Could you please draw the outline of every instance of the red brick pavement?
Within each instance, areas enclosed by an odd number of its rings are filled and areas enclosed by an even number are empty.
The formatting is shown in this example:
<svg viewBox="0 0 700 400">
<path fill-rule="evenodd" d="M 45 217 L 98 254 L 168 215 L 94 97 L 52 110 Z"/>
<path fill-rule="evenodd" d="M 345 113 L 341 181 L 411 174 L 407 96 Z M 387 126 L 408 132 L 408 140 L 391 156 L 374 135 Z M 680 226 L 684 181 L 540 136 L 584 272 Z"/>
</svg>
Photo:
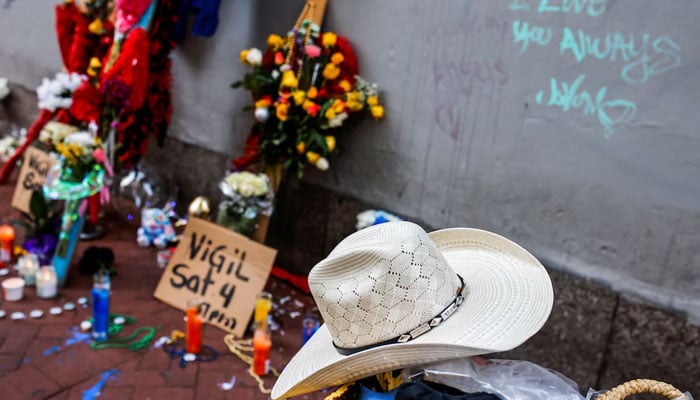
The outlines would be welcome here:
<svg viewBox="0 0 700 400">
<path fill-rule="evenodd" d="M 56 300 L 38 300 L 32 287 L 25 290 L 25 298 L 19 302 L 6 302 L 0 299 L 0 308 L 8 313 L 0 322 L 0 398 L 4 400 L 25 399 L 47 399 L 60 400 L 83 399 L 83 392 L 100 383 L 105 372 L 113 369 L 119 372 L 105 382 L 98 399 L 187 399 L 268 399 L 258 389 L 257 384 L 247 373 L 245 364 L 228 351 L 223 341 L 224 332 L 213 327 L 205 327 L 204 342 L 219 353 L 218 359 L 208 363 L 191 363 L 182 368 L 178 360 L 171 360 L 162 349 L 150 348 L 134 352 L 123 349 L 92 350 L 87 342 L 68 344 L 68 340 L 74 338 L 80 322 L 90 317 L 90 308 L 80 306 L 74 311 L 66 311 L 60 316 L 49 316 L 48 309 L 90 294 L 91 277 L 82 275 L 74 268 L 69 275 L 69 280 Z M 156 265 L 156 250 L 139 248 L 135 243 L 135 228 L 116 217 L 108 217 L 102 220 L 107 229 L 106 237 L 91 243 L 81 242 L 76 252 L 76 259 L 90 245 L 109 246 L 115 250 L 118 275 L 112 280 L 113 294 L 111 311 L 136 317 L 138 323 L 124 328 L 124 333 L 129 333 L 137 327 L 147 325 L 160 326 L 155 338 L 169 335 L 173 329 L 183 329 L 183 313 L 168 306 L 153 298 L 153 293 L 163 270 Z M 291 300 L 280 306 L 284 314 L 278 314 L 279 329 L 273 332 L 274 351 L 271 357 L 272 365 L 281 368 L 299 348 L 301 317 L 290 318 L 290 312 L 302 312 L 313 305 L 312 299 L 272 277 L 265 288 L 278 298 L 290 296 Z M 14 184 L 0 186 L 0 218 L 20 216 L 9 205 Z M 12 321 L 8 315 L 17 310 L 27 314 L 34 309 L 44 310 L 43 318 Z M 223 391 L 217 384 L 229 381 L 233 375 L 237 380 L 233 390 Z M 321 399 L 324 393 L 316 393 L 302 398 Z M 266 386 L 271 388 L 275 377 L 265 377 Z"/>
</svg>

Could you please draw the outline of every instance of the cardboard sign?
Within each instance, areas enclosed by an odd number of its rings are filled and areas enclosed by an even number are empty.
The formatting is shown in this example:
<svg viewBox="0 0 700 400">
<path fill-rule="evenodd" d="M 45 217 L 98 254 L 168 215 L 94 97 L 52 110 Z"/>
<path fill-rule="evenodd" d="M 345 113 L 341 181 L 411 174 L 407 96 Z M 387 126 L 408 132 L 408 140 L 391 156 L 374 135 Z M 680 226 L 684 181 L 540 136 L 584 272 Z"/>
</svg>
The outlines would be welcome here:
<svg viewBox="0 0 700 400">
<path fill-rule="evenodd" d="M 196 298 L 203 298 L 202 315 L 204 321 L 238 336 L 242 336 L 252 315 L 257 297 L 265 285 L 277 252 L 240 234 L 215 224 L 199 219 L 191 218 L 178 246 L 163 274 L 154 294 L 156 298 L 178 309 L 185 310 L 189 299 Z"/>
<path fill-rule="evenodd" d="M 34 147 L 29 147 L 25 150 L 24 159 L 12 199 L 12 206 L 25 213 L 30 213 L 29 206 L 32 193 L 36 188 L 41 189 L 48 173 L 55 163 L 57 161 L 47 153 Z"/>
</svg>

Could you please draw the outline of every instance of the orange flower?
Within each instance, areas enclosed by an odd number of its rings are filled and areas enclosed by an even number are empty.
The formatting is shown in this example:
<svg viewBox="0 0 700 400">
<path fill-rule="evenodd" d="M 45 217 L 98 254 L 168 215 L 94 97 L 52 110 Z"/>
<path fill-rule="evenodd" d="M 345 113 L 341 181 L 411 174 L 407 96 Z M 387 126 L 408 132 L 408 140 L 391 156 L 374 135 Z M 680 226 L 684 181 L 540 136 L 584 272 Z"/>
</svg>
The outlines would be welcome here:
<svg viewBox="0 0 700 400">
<path fill-rule="evenodd" d="M 320 106 L 312 101 L 308 100 L 306 100 L 303 104 L 304 109 L 310 116 L 315 117 L 317 116 L 321 108 Z"/>
<path fill-rule="evenodd" d="M 272 103 L 271 99 L 267 97 L 265 97 L 255 102 L 255 108 L 265 108 L 269 107 Z"/>
<path fill-rule="evenodd" d="M 331 57 L 331 62 L 334 64 L 338 65 L 342 63 L 345 59 L 342 53 L 336 52 Z"/>
<path fill-rule="evenodd" d="M 346 107 L 346 103 L 339 99 L 336 99 L 332 105 L 332 107 L 336 114 L 345 111 Z"/>
<path fill-rule="evenodd" d="M 339 75 L 340 74 L 340 70 L 335 64 L 329 63 L 324 68 L 323 74 L 324 78 L 328 80 L 332 80 L 336 79 Z"/>
<path fill-rule="evenodd" d="M 288 116 L 289 104 L 287 103 L 277 103 L 276 106 L 276 114 L 277 118 L 281 121 L 286 121 Z"/>
<path fill-rule="evenodd" d="M 276 65 L 280 65 L 284 63 L 284 54 L 280 51 L 276 51 L 274 57 L 274 61 Z"/>
<path fill-rule="evenodd" d="M 304 142 L 298 142 L 296 146 L 297 151 L 299 154 L 303 154 L 305 152 L 306 148 L 306 146 Z"/>
<path fill-rule="evenodd" d="M 311 99 L 315 99 L 318 95 L 318 91 L 316 87 L 315 86 L 311 86 L 308 91 L 307 94 L 307 98 Z"/>
<path fill-rule="evenodd" d="M 245 49 L 240 52 L 240 62 L 244 63 L 248 62 L 246 61 L 249 51 L 248 49 Z"/>
</svg>

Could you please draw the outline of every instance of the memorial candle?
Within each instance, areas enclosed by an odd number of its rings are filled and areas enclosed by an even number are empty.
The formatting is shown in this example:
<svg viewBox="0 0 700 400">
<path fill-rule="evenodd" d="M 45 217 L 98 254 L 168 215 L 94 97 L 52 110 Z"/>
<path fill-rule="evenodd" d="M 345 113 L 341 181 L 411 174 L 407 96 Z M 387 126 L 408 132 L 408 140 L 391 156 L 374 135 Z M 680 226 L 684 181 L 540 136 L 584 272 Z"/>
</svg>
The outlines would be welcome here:
<svg viewBox="0 0 700 400">
<path fill-rule="evenodd" d="M 200 312 L 201 301 L 197 299 L 188 301 L 188 306 L 186 312 L 186 353 L 198 354 L 201 350 L 202 342 L 202 327 L 203 321 Z"/>
<path fill-rule="evenodd" d="M 111 286 L 109 276 L 109 272 L 105 270 L 100 270 L 95 275 L 93 288 L 91 292 L 93 305 L 93 321 L 92 336 L 97 341 L 105 341 L 108 339 L 109 317 L 109 308 L 110 292 Z"/>
<path fill-rule="evenodd" d="M 9 224 L 4 224 L 0 226 L 0 263 L 10 263 L 12 260 L 12 250 L 15 237 L 15 233 L 13 228 Z"/>
<path fill-rule="evenodd" d="M 269 332 L 259 328 L 255 330 L 253 341 L 253 346 L 254 350 L 253 357 L 253 372 L 259 376 L 265 376 L 269 371 L 269 358 L 271 346 L 271 340 Z"/>
<path fill-rule="evenodd" d="M 55 297 L 57 293 L 57 276 L 53 266 L 43 266 L 37 270 L 35 275 L 36 293 L 37 297 L 44 299 L 49 299 Z"/>
</svg>

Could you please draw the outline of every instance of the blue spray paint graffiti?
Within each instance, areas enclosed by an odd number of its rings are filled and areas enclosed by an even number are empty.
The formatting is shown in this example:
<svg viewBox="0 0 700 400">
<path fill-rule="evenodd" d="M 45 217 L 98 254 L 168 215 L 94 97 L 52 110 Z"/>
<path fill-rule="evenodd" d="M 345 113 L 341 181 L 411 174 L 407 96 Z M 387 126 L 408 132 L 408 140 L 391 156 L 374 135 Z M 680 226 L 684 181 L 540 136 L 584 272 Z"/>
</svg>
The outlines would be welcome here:
<svg viewBox="0 0 700 400">
<path fill-rule="evenodd" d="M 640 85 L 648 82 L 651 78 L 680 66 L 682 59 L 682 50 L 680 45 L 671 38 L 665 35 L 653 36 L 649 32 L 633 33 L 623 33 L 618 31 L 592 34 L 580 29 L 562 27 L 560 32 L 551 27 L 532 24 L 517 18 L 513 23 L 513 39 L 521 55 L 532 45 L 546 46 L 559 40 L 559 55 L 563 57 L 572 57 L 578 65 L 588 59 L 592 59 L 614 63 L 620 63 L 619 77 L 626 83 L 632 85 Z M 587 77 L 582 73 L 571 83 L 562 82 L 556 77 L 551 77 L 549 90 L 539 90 L 535 96 L 536 104 L 548 107 L 556 107 L 565 112 L 572 110 L 579 110 L 585 115 L 595 116 L 602 127 L 605 139 L 611 137 L 615 128 L 632 121 L 637 114 L 637 106 L 633 101 L 626 99 L 606 99 L 609 95 L 607 85 L 602 86 L 596 91 L 589 91 L 582 88 Z M 604 14 L 607 8 L 607 0 L 512 0 L 508 8 L 512 12 L 544 14 L 560 13 L 594 17 L 598 17 Z"/>
<path fill-rule="evenodd" d="M 650 42 L 650 35 L 646 33 L 641 35 L 641 43 L 637 42 L 634 35 L 625 35 L 619 32 L 610 33 L 602 37 L 591 36 L 579 28 L 575 34 L 570 28 L 565 27 L 560 45 L 560 54 L 565 55 L 569 53 L 573 55 L 577 63 L 580 63 L 589 56 L 602 60 L 614 62 L 620 59 L 626 62 L 621 71 L 621 76 L 628 84 L 641 84 L 647 82 L 652 76 L 663 73 L 680 65 L 681 61 L 681 47 L 671 39 L 665 36 L 660 36 Z M 518 43 L 517 36 L 515 43 Z"/>
<path fill-rule="evenodd" d="M 610 138 L 616 126 L 630 122 L 635 117 L 637 110 L 636 104 L 631 101 L 623 99 L 607 100 L 607 87 L 603 86 L 597 92 L 595 97 L 588 91 L 581 88 L 585 80 L 585 75 L 580 75 L 570 84 L 551 78 L 549 96 L 545 103 L 545 91 L 537 92 L 536 100 L 538 104 L 550 107 L 559 107 L 563 112 L 579 109 L 586 115 L 593 115 L 597 117 L 598 121 L 604 129 L 604 138 Z"/>
<path fill-rule="evenodd" d="M 531 25 L 527 22 L 522 22 L 516 19 L 513 23 L 514 44 L 521 44 L 520 54 L 524 53 L 527 49 L 531 41 L 532 42 L 541 46 L 546 46 L 551 40 L 553 36 L 551 28 L 536 26 L 538 25 Z"/>
<path fill-rule="evenodd" d="M 111 369 L 106 371 L 102 374 L 101 380 L 92 387 L 82 392 L 82 400 L 94 400 L 98 398 L 101 394 L 101 392 L 108 380 L 111 379 L 116 380 L 115 376 L 119 374 L 119 370 L 115 369 Z"/>
</svg>

